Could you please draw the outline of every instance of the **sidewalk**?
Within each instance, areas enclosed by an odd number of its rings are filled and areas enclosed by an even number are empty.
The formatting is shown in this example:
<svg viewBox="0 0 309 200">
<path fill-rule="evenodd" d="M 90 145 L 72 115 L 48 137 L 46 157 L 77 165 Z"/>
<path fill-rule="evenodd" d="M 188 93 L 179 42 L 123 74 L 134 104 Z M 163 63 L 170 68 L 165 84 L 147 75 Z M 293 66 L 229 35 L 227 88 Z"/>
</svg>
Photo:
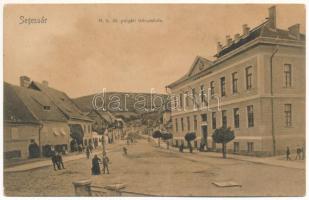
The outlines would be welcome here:
<svg viewBox="0 0 309 200">
<path fill-rule="evenodd" d="M 227 154 L 227 159 L 232 159 L 250 162 L 260 164 L 276 166 L 289 168 L 305 170 L 305 160 L 289 160 L 289 161 L 284 159 L 284 155 L 272 157 L 260 157 L 241 155 L 231 154 Z M 195 149 L 193 150 L 194 154 L 197 155 L 205 157 L 223 159 L 222 156 L 222 152 L 200 152 Z M 167 144 L 161 140 L 160 144 L 160 148 L 167 150 Z M 179 152 L 178 148 L 174 147 L 170 145 L 169 147 L 169 151 L 178 152 Z M 150 143 L 155 144 L 153 145 L 158 145 L 158 140 L 156 139 L 150 138 Z M 187 152 L 184 152 L 183 155 L 191 155 Z M 291 155 L 291 158 L 294 158 L 294 155 Z M 187 148 L 186 151 L 188 151 Z"/>
<path fill-rule="evenodd" d="M 26 163 L 24 164 L 19 164 L 15 166 L 5 167 L 4 169 L 4 173 L 11 172 L 19 172 L 26 171 L 39 168 L 48 166 L 52 166 L 52 162 L 50 158 L 48 159 L 40 160 Z M 84 158 L 86 158 L 86 155 L 84 151 L 83 153 L 71 155 L 63 156 L 63 162 L 67 162 Z M 107 147 L 106 151 L 108 152 L 112 151 L 110 149 L 114 147 L 115 144 L 119 144 L 117 143 L 113 144 L 109 144 Z M 96 153 L 98 154 L 102 152 L 102 148 L 98 148 L 100 149 L 95 149 L 92 154 Z"/>
</svg>

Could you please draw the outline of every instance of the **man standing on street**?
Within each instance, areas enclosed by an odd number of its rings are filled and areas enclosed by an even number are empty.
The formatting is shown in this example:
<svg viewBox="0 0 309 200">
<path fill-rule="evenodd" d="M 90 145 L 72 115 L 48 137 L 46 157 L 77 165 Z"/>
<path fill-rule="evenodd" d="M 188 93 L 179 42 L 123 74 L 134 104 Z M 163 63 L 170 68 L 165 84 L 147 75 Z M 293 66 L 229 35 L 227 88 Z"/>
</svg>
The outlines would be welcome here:
<svg viewBox="0 0 309 200">
<path fill-rule="evenodd" d="M 106 170 L 107 174 L 109 174 L 109 170 L 108 166 L 109 162 L 109 158 L 107 156 L 105 152 L 103 155 L 102 163 L 103 161 L 103 173 L 104 175 Z"/>
<path fill-rule="evenodd" d="M 296 158 L 295 160 L 299 159 L 300 161 L 301 157 L 301 151 L 302 151 L 300 147 L 298 145 L 296 152 L 297 153 Z"/>
<path fill-rule="evenodd" d="M 60 170 L 61 168 L 62 166 L 62 169 L 65 169 L 63 162 L 62 155 L 60 151 L 58 154 L 57 152 L 57 160 L 59 167 Z"/>
<path fill-rule="evenodd" d="M 286 154 L 286 160 L 291 160 L 290 157 L 290 151 L 289 147 L 287 147 Z"/>
</svg>

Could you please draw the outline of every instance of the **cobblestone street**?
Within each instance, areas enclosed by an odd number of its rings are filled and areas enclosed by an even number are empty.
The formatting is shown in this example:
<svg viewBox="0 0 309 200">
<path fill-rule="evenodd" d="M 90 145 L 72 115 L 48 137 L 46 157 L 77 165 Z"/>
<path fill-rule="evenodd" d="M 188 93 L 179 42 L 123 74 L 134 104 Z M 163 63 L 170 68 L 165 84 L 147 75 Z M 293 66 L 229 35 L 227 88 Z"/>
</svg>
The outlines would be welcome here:
<svg viewBox="0 0 309 200">
<path fill-rule="evenodd" d="M 12 172 L 4 174 L 4 178 L 5 194 L 9 196 L 74 196 L 74 189 L 72 183 L 74 181 L 86 179 L 92 179 L 92 184 L 102 186 L 117 183 L 122 183 L 126 184 L 126 191 L 167 196 L 265 196 L 269 195 L 276 196 L 302 196 L 305 192 L 305 170 L 279 166 L 275 166 L 234 159 L 223 159 L 219 157 L 208 156 L 207 153 L 180 153 L 174 150 L 168 150 L 149 143 L 145 140 L 138 140 L 137 143 L 127 146 L 128 150 L 128 155 L 124 156 L 122 152 L 122 148 L 125 144 L 115 144 L 108 147 L 111 162 L 109 175 L 91 176 L 91 160 L 87 160 L 85 157 L 75 160 L 65 162 L 66 169 L 55 172 L 51 166 L 20 172 Z M 243 187 L 235 187 L 219 188 L 212 184 L 215 181 L 235 181 Z M 305 164 L 302 160 L 300 164 Z"/>
</svg>

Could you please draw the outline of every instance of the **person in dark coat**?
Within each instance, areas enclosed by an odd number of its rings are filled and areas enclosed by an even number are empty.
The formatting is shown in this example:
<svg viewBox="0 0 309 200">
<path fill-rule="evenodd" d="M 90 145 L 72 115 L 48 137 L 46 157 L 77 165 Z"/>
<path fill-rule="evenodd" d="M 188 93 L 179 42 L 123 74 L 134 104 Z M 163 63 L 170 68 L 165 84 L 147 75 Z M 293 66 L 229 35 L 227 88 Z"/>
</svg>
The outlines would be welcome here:
<svg viewBox="0 0 309 200">
<path fill-rule="evenodd" d="M 55 151 L 52 151 L 51 156 L 51 158 L 55 172 L 57 169 L 60 170 L 60 166 L 58 160 L 57 159 L 57 155 Z"/>
<path fill-rule="evenodd" d="M 286 160 L 291 160 L 290 155 L 290 151 L 289 147 L 287 147 L 286 154 Z"/>
<path fill-rule="evenodd" d="M 58 154 L 57 152 L 56 158 L 58 159 L 56 159 L 58 163 L 58 164 L 60 171 L 62 166 L 62 169 L 65 169 L 63 162 L 62 155 L 60 151 Z"/>
<path fill-rule="evenodd" d="M 179 152 L 183 152 L 184 146 L 184 144 L 181 144 L 179 147 Z"/>
<path fill-rule="evenodd" d="M 94 158 L 92 160 L 92 175 L 99 175 L 100 173 L 100 165 L 101 159 L 97 157 L 99 156 L 95 155 L 94 154 Z"/>
<path fill-rule="evenodd" d="M 296 150 L 297 155 L 296 156 L 295 160 L 299 159 L 300 161 L 301 157 L 301 151 L 302 151 L 300 147 L 298 146 Z"/>
<path fill-rule="evenodd" d="M 127 149 L 128 148 L 124 147 L 123 148 L 124 155 L 127 155 Z"/>
<path fill-rule="evenodd" d="M 109 159 L 105 153 L 103 156 L 102 163 L 103 161 L 103 173 L 104 175 L 106 170 L 107 174 L 109 174 L 109 168 L 108 167 L 109 163 Z"/>
</svg>

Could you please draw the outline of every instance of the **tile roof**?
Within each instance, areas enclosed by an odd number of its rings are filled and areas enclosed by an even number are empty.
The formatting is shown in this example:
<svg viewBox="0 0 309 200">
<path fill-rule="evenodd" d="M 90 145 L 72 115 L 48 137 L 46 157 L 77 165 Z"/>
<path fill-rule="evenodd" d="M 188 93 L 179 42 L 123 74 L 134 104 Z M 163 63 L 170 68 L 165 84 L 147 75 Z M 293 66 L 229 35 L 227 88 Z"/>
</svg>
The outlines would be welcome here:
<svg viewBox="0 0 309 200">
<path fill-rule="evenodd" d="M 66 122 L 67 120 L 57 107 L 47 96 L 40 92 L 35 90 L 23 87 L 15 86 L 4 82 L 4 116 L 5 120 L 14 122 L 33 123 L 39 123 L 39 121 L 57 121 Z"/>
<path fill-rule="evenodd" d="M 85 116 L 79 108 L 74 102 L 74 101 L 67 96 L 66 93 L 44 85 L 40 83 L 36 82 L 33 81 L 30 86 L 32 89 L 36 89 L 39 90 L 51 99 L 51 100 L 65 116 L 69 119 L 76 119 L 81 120 L 92 121 L 89 117 Z"/>
</svg>

